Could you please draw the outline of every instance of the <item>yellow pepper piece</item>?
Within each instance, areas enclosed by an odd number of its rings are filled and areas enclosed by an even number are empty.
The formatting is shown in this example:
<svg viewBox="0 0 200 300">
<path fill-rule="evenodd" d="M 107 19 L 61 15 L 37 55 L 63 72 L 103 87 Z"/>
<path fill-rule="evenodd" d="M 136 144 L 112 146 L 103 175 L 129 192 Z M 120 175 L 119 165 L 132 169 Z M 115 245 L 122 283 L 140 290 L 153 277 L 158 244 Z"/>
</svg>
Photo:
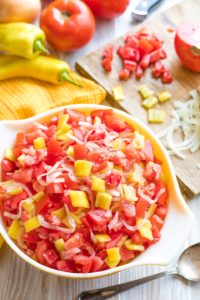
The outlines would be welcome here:
<svg viewBox="0 0 200 300">
<path fill-rule="evenodd" d="M 20 187 L 16 187 L 12 189 L 9 193 L 11 195 L 18 195 L 19 194 L 24 190 Z"/>
<path fill-rule="evenodd" d="M 121 258 L 120 252 L 120 248 L 118 247 L 113 247 L 115 248 L 106 249 L 106 250 L 108 257 L 109 261 L 112 262 L 119 261 Z"/>
<path fill-rule="evenodd" d="M 124 245 L 128 250 L 137 251 L 144 251 L 145 249 L 143 245 L 135 244 L 133 243 L 131 239 L 130 239 L 126 241 L 125 241 Z"/>
<path fill-rule="evenodd" d="M 20 232 L 21 227 L 20 223 L 16 220 L 13 220 L 13 221 L 8 231 L 9 238 L 10 237 L 13 239 L 17 240 L 19 232 Z"/>
<path fill-rule="evenodd" d="M 76 207 L 89 208 L 90 206 L 87 196 L 86 192 L 82 191 L 75 191 L 71 190 L 69 193 L 69 194 L 73 207 Z"/>
<path fill-rule="evenodd" d="M 166 112 L 155 109 L 150 109 L 148 112 L 148 122 L 151 123 L 163 123 L 165 119 L 165 113 Z"/>
<path fill-rule="evenodd" d="M 133 183 L 138 183 L 139 185 L 143 185 L 145 181 L 145 178 L 143 176 L 144 171 L 143 167 L 138 164 L 135 164 L 134 166 L 134 170 L 128 174 L 127 178 L 128 182 Z"/>
<path fill-rule="evenodd" d="M 165 91 L 163 92 L 162 92 L 158 94 L 158 98 L 159 102 L 161 102 L 162 103 L 167 101 L 171 99 L 172 98 L 172 94 L 170 92 L 166 91 Z"/>
<path fill-rule="evenodd" d="M 41 191 L 39 192 L 33 196 L 32 195 L 32 199 L 36 202 L 37 202 L 44 198 L 45 194 L 43 191 Z"/>
<path fill-rule="evenodd" d="M 153 91 L 149 89 L 150 88 L 146 85 L 142 85 L 139 87 L 139 91 L 143 99 L 149 98 L 148 97 L 153 95 Z"/>
<path fill-rule="evenodd" d="M 143 219 L 137 218 L 136 221 L 137 227 L 141 236 L 148 239 L 149 240 L 153 240 L 152 229 L 151 231 L 152 227 L 152 226 L 151 222 L 147 219 Z"/>
<path fill-rule="evenodd" d="M 62 219 L 66 217 L 66 212 L 64 208 L 64 207 L 61 208 L 55 211 L 52 211 L 52 215 L 56 216 L 57 218 Z"/>
<path fill-rule="evenodd" d="M 105 210 L 109 210 L 110 208 L 111 203 L 112 199 L 112 196 L 109 194 L 105 192 L 98 192 L 96 196 L 95 207 L 101 208 Z"/>
<path fill-rule="evenodd" d="M 158 98 L 154 96 L 149 96 L 149 97 L 145 99 L 142 103 L 142 105 L 144 108 L 149 109 L 155 106 L 158 102 Z"/>
<path fill-rule="evenodd" d="M 105 192 L 105 181 L 102 179 L 98 177 L 94 176 L 92 176 L 92 190 L 94 191 L 101 192 Z"/>
<path fill-rule="evenodd" d="M 66 152 L 67 155 L 73 157 L 74 157 L 74 150 L 72 146 L 69 146 Z"/>
<path fill-rule="evenodd" d="M 106 257 L 104 261 L 110 268 L 114 268 L 115 267 L 119 264 L 120 260 L 114 261 L 110 261 L 108 257 Z"/>
<path fill-rule="evenodd" d="M 97 116 L 95 116 L 93 124 L 95 125 L 100 124 L 102 123 L 100 118 Z"/>
<path fill-rule="evenodd" d="M 0 249 L 2 247 L 5 241 L 4 240 L 1 234 L 0 237 Z"/>
<path fill-rule="evenodd" d="M 46 146 L 45 141 L 43 137 L 39 137 L 35 139 L 34 142 L 34 147 L 37 151 L 38 150 L 46 149 Z"/>
<path fill-rule="evenodd" d="M 40 224 L 37 216 L 34 217 L 30 219 L 24 223 L 26 233 L 27 233 L 41 226 Z"/>
<path fill-rule="evenodd" d="M 70 134 L 72 137 L 73 135 L 73 131 L 71 130 L 68 131 L 64 133 L 59 131 L 56 132 L 56 137 L 58 140 L 65 141 L 69 141 L 70 139 L 71 138 L 67 135 Z"/>
<path fill-rule="evenodd" d="M 28 214 L 33 212 L 35 208 L 35 205 L 32 203 L 24 202 L 22 205 L 25 210 Z"/>
<path fill-rule="evenodd" d="M 96 234 L 95 237 L 97 242 L 100 243 L 107 242 L 111 240 L 110 236 L 107 234 Z"/>
<path fill-rule="evenodd" d="M 112 144 L 112 148 L 115 149 L 119 150 L 124 151 L 126 147 L 126 144 L 122 139 L 118 138 L 120 139 L 116 139 Z"/>
<path fill-rule="evenodd" d="M 64 239 L 60 238 L 61 239 L 57 239 L 54 243 L 55 247 L 57 250 L 58 251 L 62 251 L 64 248 Z"/>
<path fill-rule="evenodd" d="M 157 207 L 157 203 L 156 205 L 155 203 L 151 205 L 146 213 L 145 218 L 149 219 L 155 212 L 155 211 Z"/>
<path fill-rule="evenodd" d="M 82 223 L 80 219 L 80 217 L 73 213 L 71 213 L 71 217 L 72 216 L 74 220 L 77 225 L 81 225 Z"/>
<path fill-rule="evenodd" d="M 17 159 L 17 160 L 21 166 L 24 166 L 25 160 L 25 154 L 21 154 Z"/>
<path fill-rule="evenodd" d="M 140 150 L 144 148 L 145 139 L 146 138 L 137 131 L 134 132 L 134 137 L 131 143 L 135 148 L 136 149 Z"/>
<path fill-rule="evenodd" d="M 68 124 L 67 124 L 69 117 L 69 116 L 70 115 L 66 114 L 64 115 L 63 115 L 59 118 L 57 127 L 57 131 L 56 134 L 60 134 L 68 132 L 71 128 L 72 127 Z"/>
<path fill-rule="evenodd" d="M 121 87 L 122 86 L 118 86 L 116 87 L 115 87 L 112 89 L 113 95 L 115 101 L 122 101 L 124 100 L 124 96 L 123 91 Z"/>
<path fill-rule="evenodd" d="M 122 186 L 124 194 L 126 200 L 131 201 L 137 201 L 136 191 L 134 187 L 130 185 L 122 184 Z"/>
<path fill-rule="evenodd" d="M 14 162 L 15 160 L 16 159 L 12 149 L 6 149 L 4 156 L 4 158 L 8 158 L 7 159 Z"/>
<path fill-rule="evenodd" d="M 119 246 L 117 247 L 121 247 L 125 242 L 128 238 L 128 236 L 122 236 L 122 238 L 120 240 L 117 245 Z"/>
<path fill-rule="evenodd" d="M 79 177 L 88 177 L 90 174 L 92 166 L 92 163 L 88 161 L 84 160 L 77 160 L 76 162 L 75 160 L 74 167 L 75 175 Z"/>
</svg>

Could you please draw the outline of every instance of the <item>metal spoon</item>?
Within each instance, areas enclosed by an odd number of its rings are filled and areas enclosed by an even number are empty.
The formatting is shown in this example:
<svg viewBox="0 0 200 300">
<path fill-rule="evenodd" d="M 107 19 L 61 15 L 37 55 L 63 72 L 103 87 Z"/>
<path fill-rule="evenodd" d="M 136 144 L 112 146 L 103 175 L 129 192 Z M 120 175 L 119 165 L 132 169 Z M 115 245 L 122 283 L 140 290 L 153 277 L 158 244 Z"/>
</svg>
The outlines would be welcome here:
<svg viewBox="0 0 200 300">
<path fill-rule="evenodd" d="M 177 265 L 171 270 L 163 272 L 150 276 L 136 280 L 126 283 L 120 284 L 105 288 L 82 292 L 78 297 L 78 300 L 101 300 L 109 298 L 131 288 L 138 286 L 156 279 L 170 275 L 179 275 L 187 280 L 194 281 L 200 281 L 200 242 L 187 248 L 180 256 Z"/>
</svg>

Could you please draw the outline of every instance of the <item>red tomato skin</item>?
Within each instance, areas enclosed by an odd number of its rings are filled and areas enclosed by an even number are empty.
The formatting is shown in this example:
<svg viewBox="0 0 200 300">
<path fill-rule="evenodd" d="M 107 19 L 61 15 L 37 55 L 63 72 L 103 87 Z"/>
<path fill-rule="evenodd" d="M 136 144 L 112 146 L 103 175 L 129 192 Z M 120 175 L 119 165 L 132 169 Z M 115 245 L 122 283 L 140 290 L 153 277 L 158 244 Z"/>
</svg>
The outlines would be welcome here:
<svg viewBox="0 0 200 300">
<path fill-rule="evenodd" d="M 120 249 L 121 261 L 125 261 L 133 259 L 135 256 L 133 251 L 126 249 L 127 248 L 123 245 Z"/>
<path fill-rule="evenodd" d="M 122 0 L 118 1 L 112 0 L 83 0 L 91 9 L 96 17 L 106 19 L 111 19 L 116 17 L 122 14 L 126 9 L 130 1 L 131 0 Z"/>
<path fill-rule="evenodd" d="M 56 140 L 52 138 L 52 140 L 51 138 L 47 146 L 47 151 L 49 155 L 57 156 L 62 155 L 63 151 L 60 145 Z"/>
<path fill-rule="evenodd" d="M 51 3 L 48 7 L 43 10 L 40 21 L 40 26 L 44 31 L 46 35 L 47 40 L 52 46 L 58 50 L 63 51 L 72 51 L 82 47 L 89 42 L 92 37 L 94 33 L 95 27 L 95 20 L 93 15 L 91 11 L 87 5 L 81 1 L 77 0 L 56 0 Z M 65 16 L 68 15 L 68 17 Z"/>
<path fill-rule="evenodd" d="M 75 160 L 84 160 L 86 158 L 87 154 L 87 149 L 85 145 L 82 144 L 78 144 L 73 146 L 74 152 L 74 156 Z"/>
<path fill-rule="evenodd" d="M 21 170 L 20 170 L 12 174 L 12 179 L 19 182 L 24 183 L 28 183 L 32 182 L 33 176 L 33 172 L 34 172 L 33 168 L 29 168 Z"/>
<path fill-rule="evenodd" d="M 46 208 L 49 203 L 49 198 L 50 197 L 46 196 L 44 198 L 35 203 L 36 211 L 36 215 L 40 214 L 41 211 L 45 208 Z"/>
<path fill-rule="evenodd" d="M 3 159 L 1 163 L 2 170 L 5 172 L 9 172 L 15 170 L 16 168 L 16 166 L 14 162 L 10 161 L 7 159 Z"/>
<path fill-rule="evenodd" d="M 39 242 L 38 241 L 37 246 L 35 251 L 36 257 L 37 259 L 40 263 L 45 264 L 45 257 L 44 259 L 43 255 L 48 248 L 49 246 L 49 242 L 45 240 L 43 240 Z"/>
<path fill-rule="evenodd" d="M 200 22 L 198 21 L 196 22 L 190 21 L 179 24 L 181 25 L 177 28 L 176 35 L 174 41 L 174 43 L 175 49 L 179 58 L 184 66 L 193 71 L 200 72 L 200 50 L 199 48 L 195 48 L 194 45 L 199 45 L 200 41 L 198 37 L 198 41 L 193 38 L 196 34 L 197 37 L 200 33 Z"/>
<path fill-rule="evenodd" d="M 139 218 L 144 218 L 145 216 L 145 212 L 146 212 L 149 205 L 148 201 L 141 198 L 140 198 L 137 203 L 136 206 L 136 216 Z"/>
</svg>

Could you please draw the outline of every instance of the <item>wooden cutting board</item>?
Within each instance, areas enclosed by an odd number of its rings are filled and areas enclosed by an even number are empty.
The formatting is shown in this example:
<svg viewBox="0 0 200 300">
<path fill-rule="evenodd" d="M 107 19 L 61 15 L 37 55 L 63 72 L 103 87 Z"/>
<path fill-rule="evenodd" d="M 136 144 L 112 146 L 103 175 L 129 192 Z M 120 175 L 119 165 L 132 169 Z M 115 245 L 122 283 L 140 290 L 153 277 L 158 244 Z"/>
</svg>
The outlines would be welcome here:
<svg viewBox="0 0 200 300">
<path fill-rule="evenodd" d="M 176 55 L 173 44 L 174 37 L 175 33 L 169 32 L 169 28 L 176 28 L 178 24 L 190 18 L 199 20 L 200 12 L 200 4 L 199 0 L 186 0 L 171 8 L 163 14 L 153 17 L 141 24 L 133 28 L 133 32 L 145 28 L 160 35 L 165 41 L 165 48 L 169 57 L 163 63 L 171 70 L 175 81 L 170 85 L 164 85 L 158 80 L 152 78 L 151 74 L 151 70 L 147 70 L 144 77 L 138 81 L 135 80 L 134 76 L 126 82 L 120 82 L 118 79 L 118 74 L 121 67 L 121 60 L 116 54 L 113 61 L 113 71 L 108 74 L 104 73 L 101 66 L 101 58 L 103 49 L 99 49 L 78 61 L 75 68 L 83 75 L 94 80 L 104 87 L 108 94 L 108 99 L 111 105 L 124 110 L 134 115 L 147 124 L 147 112 L 141 105 L 141 98 L 138 92 L 138 88 L 142 83 L 147 84 L 150 88 L 156 92 L 167 90 L 172 93 L 173 99 L 182 100 L 187 100 L 189 91 L 193 89 L 197 89 L 200 84 L 200 73 L 195 73 L 188 70 L 182 66 Z M 194 154 L 188 153 L 185 161 L 174 156 L 171 158 L 175 167 L 177 175 L 181 185 L 190 196 L 197 195 L 200 191 L 200 169 L 197 168 L 197 164 L 200 163 L 200 150 Z M 154 132 L 161 132 L 170 122 L 170 113 L 172 109 L 172 102 L 173 101 L 160 105 L 160 109 L 167 111 L 167 117 L 165 123 L 161 125 L 149 125 Z M 122 86 L 125 96 L 125 100 L 121 102 L 114 101 L 112 97 L 112 88 L 118 85 Z M 110 43 L 117 49 L 119 45 L 123 44 L 124 36 Z"/>
</svg>

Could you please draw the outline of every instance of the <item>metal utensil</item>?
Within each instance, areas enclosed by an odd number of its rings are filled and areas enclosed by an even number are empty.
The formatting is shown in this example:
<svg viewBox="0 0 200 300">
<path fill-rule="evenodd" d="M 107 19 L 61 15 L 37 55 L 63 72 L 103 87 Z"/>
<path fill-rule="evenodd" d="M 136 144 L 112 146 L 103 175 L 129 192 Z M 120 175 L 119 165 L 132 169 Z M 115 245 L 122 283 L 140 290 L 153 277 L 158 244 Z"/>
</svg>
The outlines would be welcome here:
<svg viewBox="0 0 200 300">
<path fill-rule="evenodd" d="M 83 292 L 79 295 L 78 300 L 101 300 L 109 298 L 131 288 L 135 287 L 159 278 L 171 275 L 178 275 L 182 277 L 187 280 L 194 281 L 200 281 L 200 242 L 187 248 L 180 256 L 177 265 L 171 270 L 163 272 L 150 276 L 136 280 L 127 283 L 119 284 L 114 286 L 88 291 Z"/>
<path fill-rule="evenodd" d="M 142 0 L 135 8 L 132 12 L 132 19 L 135 21 L 143 21 L 152 10 L 154 8 L 163 1 L 161 0 Z"/>
</svg>

